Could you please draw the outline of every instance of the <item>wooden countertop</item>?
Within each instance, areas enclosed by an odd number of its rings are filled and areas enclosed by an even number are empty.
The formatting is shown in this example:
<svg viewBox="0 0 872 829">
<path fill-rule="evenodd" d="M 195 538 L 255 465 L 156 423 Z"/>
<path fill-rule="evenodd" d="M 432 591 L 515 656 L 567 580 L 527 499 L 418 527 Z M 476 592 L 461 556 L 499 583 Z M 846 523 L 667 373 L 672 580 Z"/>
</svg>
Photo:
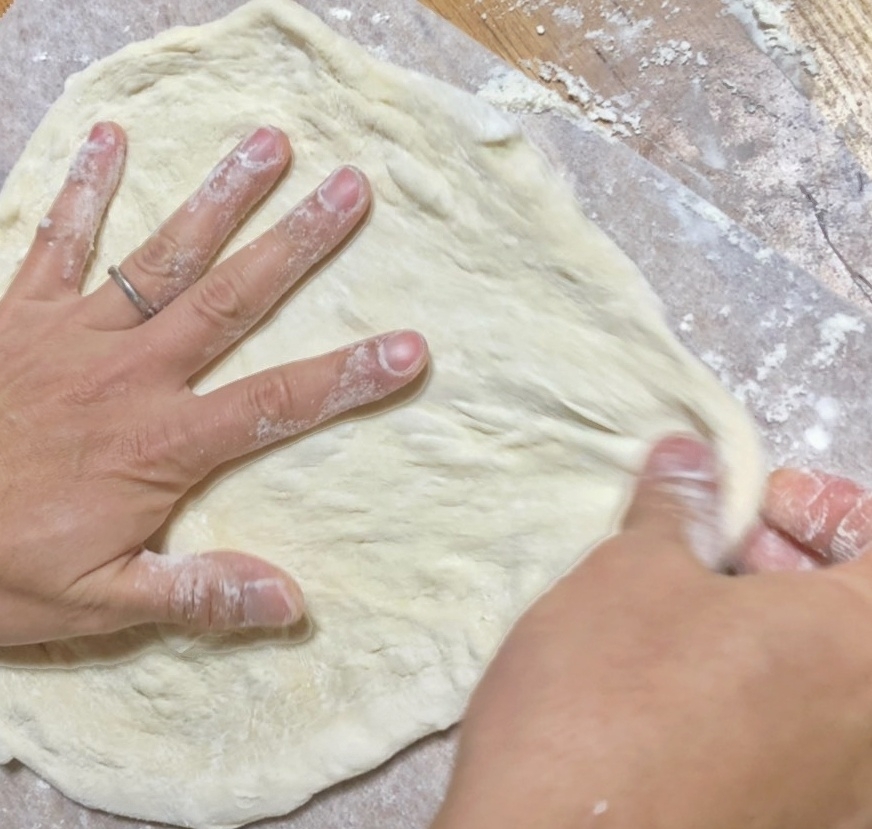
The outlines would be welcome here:
<svg viewBox="0 0 872 829">
<path fill-rule="evenodd" d="M 867 185 L 872 168 L 872 4 L 867 0 L 804 0 L 782 15 L 773 0 L 732 0 L 737 16 L 720 0 L 446 0 L 422 0 L 427 5 L 532 78 L 571 98 L 612 134 L 710 200 L 725 213 L 845 295 L 865 304 L 872 295 L 864 276 L 872 276 L 872 245 L 867 239 L 872 217 Z"/>
<path fill-rule="evenodd" d="M 421 0 L 426 5 L 531 77 L 537 75 L 525 62 L 533 58 L 573 65 L 575 73 L 602 86 L 606 94 L 621 82 L 622 73 L 610 50 L 599 48 L 590 32 L 601 28 L 602 20 L 614 15 L 653 20 L 652 33 L 686 42 L 710 41 L 715 27 L 699 24 L 698 20 L 723 15 L 724 7 L 720 0 L 695 0 L 699 12 L 689 22 L 686 8 L 660 0 L 639 0 L 631 4 L 577 0 L 562 3 L 539 0 Z M 868 171 L 872 169 L 872 104 L 869 99 L 872 88 L 872 4 L 867 0 L 802 0 L 783 14 L 788 34 L 811 52 L 816 67 L 803 80 L 803 89 L 850 143 Z M 605 82 L 611 74 L 613 83 Z"/>
</svg>

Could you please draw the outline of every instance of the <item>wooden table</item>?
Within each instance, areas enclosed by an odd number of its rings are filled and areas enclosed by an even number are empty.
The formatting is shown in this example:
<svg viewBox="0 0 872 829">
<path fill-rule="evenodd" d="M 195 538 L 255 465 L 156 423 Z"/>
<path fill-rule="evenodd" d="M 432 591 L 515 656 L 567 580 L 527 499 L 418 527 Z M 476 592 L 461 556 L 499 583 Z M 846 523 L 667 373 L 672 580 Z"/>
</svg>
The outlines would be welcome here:
<svg viewBox="0 0 872 829">
<path fill-rule="evenodd" d="M 803 87 L 837 130 L 841 130 L 868 170 L 872 170 L 872 104 L 868 98 L 872 92 L 872 4 L 867 0 L 803 0 L 787 12 L 784 19 L 797 43 L 805 44 L 813 53 L 818 70 L 807 77 Z M 428 6 L 512 64 L 525 69 L 522 62 L 534 56 L 547 60 L 568 60 L 580 74 L 596 83 L 595 89 L 607 95 L 627 82 L 604 49 L 587 47 L 578 23 L 581 18 L 564 10 L 574 6 L 586 18 L 593 7 L 594 25 L 588 24 L 588 31 L 601 27 L 602 12 L 619 13 L 626 3 L 601 4 L 599 11 L 587 0 L 565 3 L 507 3 L 503 0 L 422 0 Z M 685 24 L 684 9 L 679 29 L 669 25 L 669 10 L 662 3 L 645 1 L 630 5 L 636 18 L 650 17 L 654 22 L 652 33 L 668 40 L 670 36 L 693 42 L 725 33 L 728 26 L 721 24 L 719 32 L 711 22 L 722 10 L 722 3 L 700 0 L 695 4 L 711 25 Z M 545 29 L 541 35 L 535 30 L 538 24 Z M 644 77 L 630 80 L 644 85 Z"/>
<path fill-rule="evenodd" d="M 570 97 L 579 85 L 589 91 L 589 101 L 575 101 L 618 138 L 698 192 L 727 214 L 842 294 L 865 305 L 872 296 L 864 277 L 872 277 L 872 245 L 869 240 L 872 212 L 867 186 L 872 169 L 872 5 L 870 0 L 803 0 L 779 21 L 766 0 L 744 0 L 758 9 L 756 17 L 748 10 L 744 24 L 716 0 L 422 0 L 433 9 L 531 77 Z"/>
</svg>

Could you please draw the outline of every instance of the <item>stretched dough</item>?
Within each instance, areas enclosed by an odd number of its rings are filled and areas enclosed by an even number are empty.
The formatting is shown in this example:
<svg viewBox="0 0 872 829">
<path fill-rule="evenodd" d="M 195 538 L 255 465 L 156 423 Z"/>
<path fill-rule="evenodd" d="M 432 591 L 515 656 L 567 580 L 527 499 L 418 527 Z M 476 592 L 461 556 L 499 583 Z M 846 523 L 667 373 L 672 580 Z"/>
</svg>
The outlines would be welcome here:
<svg viewBox="0 0 872 829">
<path fill-rule="evenodd" d="M 129 165 L 94 259 L 92 286 L 195 188 L 212 163 L 252 128 L 268 122 L 287 130 L 296 148 L 295 169 L 236 239 L 234 248 L 252 239 L 341 162 L 354 162 L 371 176 L 377 201 L 368 228 L 270 322 L 200 383 L 203 390 L 279 362 L 310 355 L 383 330 L 415 326 L 428 336 L 435 360 L 428 384 L 416 400 L 379 416 L 352 420 L 284 447 L 198 490 L 172 518 L 164 546 L 171 553 L 230 547 L 262 554 L 298 575 L 309 599 L 313 629 L 304 643 L 249 637 L 194 642 L 152 629 L 0 653 L 0 743 L 15 756 L 81 803 L 140 818 L 199 827 L 228 827 L 291 810 L 323 787 L 373 767 L 420 736 L 455 723 L 487 659 L 520 611 L 595 542 L 612 530 L 649 440 L 672 431 L 699 431 L 714 439 L 725 463 L 730 528 L 743 529 L 756 507 L 761 471 L 753 429 L 738 405 L 672 337 L 646 281 L 615 245 L 580 213 L 570 193 L 509 118 L 468 94 L 376 60 L 288 0 L 258 0 L 213 25 L 171 31 L 149 42 L 132 46 L 78 74 L 41 124 L 0 196 L 0 275 L 14 272 L 80 141 L 97 119 L 118 120 L 130 133 Z"/>
</svg>

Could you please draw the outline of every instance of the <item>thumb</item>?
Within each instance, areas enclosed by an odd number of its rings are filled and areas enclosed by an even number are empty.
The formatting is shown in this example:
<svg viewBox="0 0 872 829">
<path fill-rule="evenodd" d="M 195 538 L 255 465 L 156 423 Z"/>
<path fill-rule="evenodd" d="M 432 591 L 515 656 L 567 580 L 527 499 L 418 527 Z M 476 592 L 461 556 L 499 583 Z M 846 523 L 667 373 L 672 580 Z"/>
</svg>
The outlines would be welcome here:
<svg viewBox="0 0 872 829">
<path fill-rule="evenodd" d="M 283 570 L 259 558 L 235 552 L 223 551 L 191 556 L 169 556 L 144 550 L 132 558 L 119 576 L 115 586 L 124 596 L 126 608 L 138 621 L 175 624 L 198 630 L 216 631 L 255 627 L 287 627 L 300 620 L 304 612 L 304 601 L 301 589 Z"/>
<path fill-rule="evenodd" d="M 644 535 L 646 550 L 657 549 L 687 551 L 713 570 L 723 564 L 725 552 L 721 522 L 721 508 L 716 457 L 711 447 L 695 439 L 684 436 L 672 436 L 658 441 L 649 455 L 623 523 L 623 531 Z M 665 543 L 657 545 L 649 544 L 654 539 Z"/>
</svg>

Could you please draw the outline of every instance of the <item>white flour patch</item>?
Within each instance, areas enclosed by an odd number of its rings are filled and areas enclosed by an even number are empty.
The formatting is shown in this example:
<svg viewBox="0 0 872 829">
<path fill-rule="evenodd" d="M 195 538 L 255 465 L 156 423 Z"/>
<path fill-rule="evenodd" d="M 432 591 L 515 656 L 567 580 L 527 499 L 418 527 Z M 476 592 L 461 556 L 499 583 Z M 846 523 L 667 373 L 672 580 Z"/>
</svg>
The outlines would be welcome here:
<svg viewBox="0 0 872 829">
<path fill-rule="evenodd" d="M 673 64 L 686 65 L 692 60 L 694 54 L 690 42 L 686 40 L 678 40 L 672 39 L 664 43 L 657 45 L 649 56 L 640 60 L 640 69 L 645 69 L 649 66 L 665 67 Z"/>
<path fill-rule="evenodd" d="M 795 40 L 790 28 L 788 16 L 794 5 L 792 0 L 723 0 L 726 10 L 740 21 L 757 47 L 770 56 L 795 86 L 799 86 L 803 71 L 813 76 L 818 74 L 819 68 L 812 51 Z"/>
<path fill-rule="evenodd" d="M 521 112 L 538 114 L 551 111 L 577 116 L 581 114 L 581 110 L 576 106 L 568 102 L 555 91 L 535 82 L 518 70 L 501 68 L 492 74 L 483 86 L 477 90 L 477 95 L 489 103 L 505 111 L 517 113 Z"/>
<path fill-rule="evenodd" d="M 586 118 L 610 135 L 627 137 L 641 133 L 641 113 L 632 109 L 632 97 L 627 94 L 608 99 L 593 91 L 583 76 L 573 74 L 569 69 L 551 61 L 521 60 L 521 65 L 534 72 L 547 84 L 558 85 L 564 89 L 566 98 L 577 105 Z"/>
<path fill-rule="evenodd" d="M 838 313 L 825 320 L 818 326 L 821 346 L 812 358 L 812 365 L 816 367 L 827 367 L 833 364 L 835 357 L 844 346 L 846 342 L 848 334 L 854 333 L 861 334 L 865 332 L 866 328 L 865 323 L 859 319 L 842 313 Z"/>
<path fill-rule="evenodd" d="M 815 409 L 819 417 L 826 423 L 830 423 L 838 421 L 841 417 L 842 413 L 840 404 L 836 399 L 829 397 L 821 397 L 815 404 Z"/>
<path fill-rule="evenodd" d="M 580 27 L 584 21 L 584 14 L 580 7 L 569 5 L 563 5 L 553 9 L 551 13 L 553 18 L 557 21 L 563 24 L 575 27 Z"/>
<path fill-rule="evenodd" d="M 383 44 L 378 44 L 374 45 L 368 44 L 365 47 L 367 52 L 378 60 L 385 61 L 390 61 L 391 57 L 387 50 Z"/>
<path fill-rule="evenodd" d="M 832 441 L 831 435 L 820 425 L 818 424 L 805 430 L 804 434 L 804 438 L 809 447 L 816 452 L 822 452 L 828 449 Z"/>
<path fill-rule="evenodd" d="M 342 21 L 347 21 L 351 19 L 353 13 L 350 9 L 341 7 L 334 7 L 329 9 L 329 13 L 334 19 Z"/>
<path fill-rule="evenodd" d="M 758 367 L 756 375 L 758 381 L 763 381 L 770 375 L 772 371 L 780 367 L 786 358 L 787 352 L 785 343 L 778 343 L 772 351 L 764 357 L 762 365 Z"/>
</svg>

